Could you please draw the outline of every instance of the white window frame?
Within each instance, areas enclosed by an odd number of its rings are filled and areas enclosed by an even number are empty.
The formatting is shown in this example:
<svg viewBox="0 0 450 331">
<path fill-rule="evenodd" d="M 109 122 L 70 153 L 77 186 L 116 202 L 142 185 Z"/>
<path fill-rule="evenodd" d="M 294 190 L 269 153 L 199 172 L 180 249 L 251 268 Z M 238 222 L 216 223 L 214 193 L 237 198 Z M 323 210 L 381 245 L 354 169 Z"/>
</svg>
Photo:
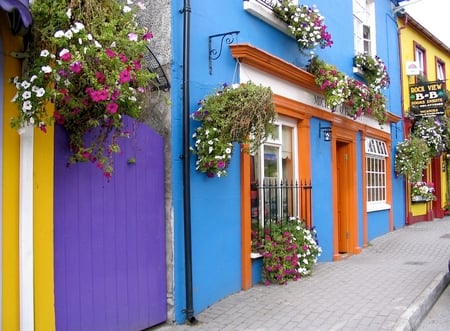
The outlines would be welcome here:
<svg viewBox="0 0 450 331">
<path fill-rule="evenodd" d="M 366 53 L 372 56 L 376 54 L 376 38 L 375 31 L 376 33 L 375 18 L 375 0 L 353 0 L 353 17 L 354 39 L 354 51 L 355 55 L 363 53 Z"/>
<path fill-rule="evenodd" d="M 416 45 L 414 50 L 415 56 L 415 62 L 418 63 L 420 74 L 426 77 L 425 66 L 425 58 L 426 54 L 424 49 L 418 45 Z"/>
<path fill-rule="evenodd" d="M 282 148 L 283 144 L 282 126 L 289 126 L 292 130 L 292 140 L 291 144 L 292 160 L 292 167 L 293 175 L 292 182 L 297 183 L 299 178 L 298 169 L 298 147 L 297 142 L 298 138 L 297 121 L 288 117 L 278 116 L 276 121 L 274 123 L 277 131 L 275 140 L 272 136 L 268 137 L 267 141 L 260 146 L 258 152 L 259 153 L 258 164 L 255 170 L 258 174 L 254 173 L 256 178 L 260 184 L 264 184 L 264 179 L 271 177 L 264 177 L 264 147 L 267 146 L 275 147 L 279 148 L 277 160 L 278 161 L 277 168 L 280 173 L 283 168 L 282 164 L 283 160 L 283 152 Z M 264 193 L 261 188 L 258 193 L 259 197 L 259 211 L 258 216 L 260 225 L 264 226 L 264 218 L 265 202 Z M 300 212 L 299 206 L 295 206 L 295 213 L 298 215 L 291 215 L 298 217 Z M 276 179 L 279 185 L 282 179 L 284 182 L 283 174 L 280 175 Z M 281 199 L 277 199 L 278 203 L 282 203 Z M 280 205 L 277 210 L 281 210 Z"/>
<path fill-rule="evenodd" d="M 388 167 L 388 159 L 389 155 L 386 143 L 380 140 L 372 138 L 366 138 L 365 144 L 366 158 L 365 156 L 366 168 L 366 186 L 367 210 L 368 212 L 389 209 L 392 207 L 386 202 L 388 189 L 387 185 Z"/>
<path fill-rule="evenodd" d="M 446 80 L 445 71 L 445 64 L 442 60 L 438 59 L 436 59 L 436 76 L 437 80 L 444 81 Z"/>
</svg>

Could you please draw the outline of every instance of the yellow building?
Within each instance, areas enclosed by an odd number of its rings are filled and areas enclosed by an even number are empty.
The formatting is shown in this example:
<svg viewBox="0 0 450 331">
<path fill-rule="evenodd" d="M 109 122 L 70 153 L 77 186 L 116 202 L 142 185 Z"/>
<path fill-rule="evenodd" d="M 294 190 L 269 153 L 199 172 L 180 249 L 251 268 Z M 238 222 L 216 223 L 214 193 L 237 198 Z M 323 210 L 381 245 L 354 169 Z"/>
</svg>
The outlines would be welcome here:
<svg viewBox="0 0 450 331">
<path fill-rule="evenodd" d="M 450 48 L 438 39 L 413 18 L 407 14 L 399 16 L 399 29 L 400 55 L 402 66 L 401 70 L 402 88 L 402 102 L 405 134 L 407 138 L 414 129 L 415 123 L 424 118 L 442 118 L 446 116 L 445 96 L 447 89 L 445 84 L 449 75 L 450 57 Z M 433 158 L 424 172 L 422 181 L 434 184 L 436 200 L 418 201 L 411 191 L 411 184 L 406 180 L 406 224 L 411 224 L 420 221 L 428 221 L 444 216 L 449 198 L 448 181 L 447 151 Z"/>
<path fill-rule="evenodd" d="M 32 21 L 28 6 L 28 0 L 0 0 L 0 105 L 1 109 L 0 124 L 0 188 L 0 282 L 0 330 L 6 331 L 29 330 L 54 330 L 53 263 L 53 128 L 50 127 L 47 133 L 35 132 L 34 128 L 25 128 L 20 134 L 10 126 L 10 119 L 16 116 L 18 111 L 17 105 L 11 102 L 17 90 L 9 81 L 13 77 L 21 75 L 26 48 L 24 36 Z"/>
</svg>

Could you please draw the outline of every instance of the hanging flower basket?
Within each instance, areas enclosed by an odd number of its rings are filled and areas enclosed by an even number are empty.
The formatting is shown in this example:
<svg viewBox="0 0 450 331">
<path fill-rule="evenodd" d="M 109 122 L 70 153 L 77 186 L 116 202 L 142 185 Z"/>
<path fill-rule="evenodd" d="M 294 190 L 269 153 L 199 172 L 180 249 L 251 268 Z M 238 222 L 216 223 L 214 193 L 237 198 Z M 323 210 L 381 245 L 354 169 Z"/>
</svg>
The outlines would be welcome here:
<svg viewBox="0 0 450 331">
<path fill-rule="evenodd" d="M 271 132 L 276 114 L 272 98 L 273 94 L 270 88 L 250 82 L 231 85 L 226 84 L 200 101 L 198 110 L 191 115 L 193 119 L 201 122 L 200 126 L 196 129 L 193 135 L 195 142 L 191 150 L 197 156 L 196 169 L 201 172 L 206 173 L 208 177 L 222 177 L 227 175 L 227 171 L 232 155 L 234 142 L 249 145 L 251 151 L 256 150 L 266 139 Z"/>
<path fill-rule="evenodd" d="M 363 77 L 367 84 L 375 89 L 387 88 L 390 83 L 390 78 L 385 64 L 380 57 L 376 56 L 374 57 L 366 53 L 362 54 L 359 54 L 354 57 L 354 66 L 359 69 Z"/>
</svg>

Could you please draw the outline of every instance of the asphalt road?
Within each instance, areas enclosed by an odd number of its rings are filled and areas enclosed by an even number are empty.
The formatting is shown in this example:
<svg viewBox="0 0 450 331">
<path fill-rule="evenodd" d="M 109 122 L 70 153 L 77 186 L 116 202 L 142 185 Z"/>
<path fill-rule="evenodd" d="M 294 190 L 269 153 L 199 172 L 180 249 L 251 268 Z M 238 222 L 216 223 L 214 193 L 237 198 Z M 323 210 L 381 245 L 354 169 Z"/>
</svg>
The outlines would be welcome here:
<svg viewBox="0 0 450 331">
<path fill-rule="evenodd" d="M 450 285 L 444 291 L 438 300 L 433 306 L 428 314 L 422 322 L 416 331 L 446 331 L 450 330 Z"/>
</svg>

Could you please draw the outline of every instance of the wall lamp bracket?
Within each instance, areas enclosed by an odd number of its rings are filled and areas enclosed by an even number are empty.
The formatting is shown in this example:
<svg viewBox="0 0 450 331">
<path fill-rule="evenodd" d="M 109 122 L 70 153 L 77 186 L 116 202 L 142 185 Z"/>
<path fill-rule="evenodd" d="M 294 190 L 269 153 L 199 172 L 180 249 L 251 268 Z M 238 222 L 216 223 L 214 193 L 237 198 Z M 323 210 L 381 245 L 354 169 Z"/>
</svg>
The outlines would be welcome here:
<svg viewBox="0 0 450 331">
<path fill-rule="evenodd" d="M 209 72 L 210 76 L 212 73 L 212 62 L 213 60 L 217 60 L 221 56 L 224 43 L 228 45 L 232 44 L 235 40 L 240 32 L 241 31 L 232 31 L 230 32 L 223 33 L 219 34 L 211 35 L 208 37 L 209 57 Z M 220 38 L 220 41 L 219 48 L 213 48 L 213 39 L 215 39 L 216 38 Z"/>
<path fill-rule="evenodd" d="M 331 141 L 332 139 L 332 128 L 329 126 L 322 126 L 321 122 L 320 124 L 319 122 L 319 139 L 321 138 L 322 130 L 323 132 L 323 137 L 324 141 Z"/>
</svg>

